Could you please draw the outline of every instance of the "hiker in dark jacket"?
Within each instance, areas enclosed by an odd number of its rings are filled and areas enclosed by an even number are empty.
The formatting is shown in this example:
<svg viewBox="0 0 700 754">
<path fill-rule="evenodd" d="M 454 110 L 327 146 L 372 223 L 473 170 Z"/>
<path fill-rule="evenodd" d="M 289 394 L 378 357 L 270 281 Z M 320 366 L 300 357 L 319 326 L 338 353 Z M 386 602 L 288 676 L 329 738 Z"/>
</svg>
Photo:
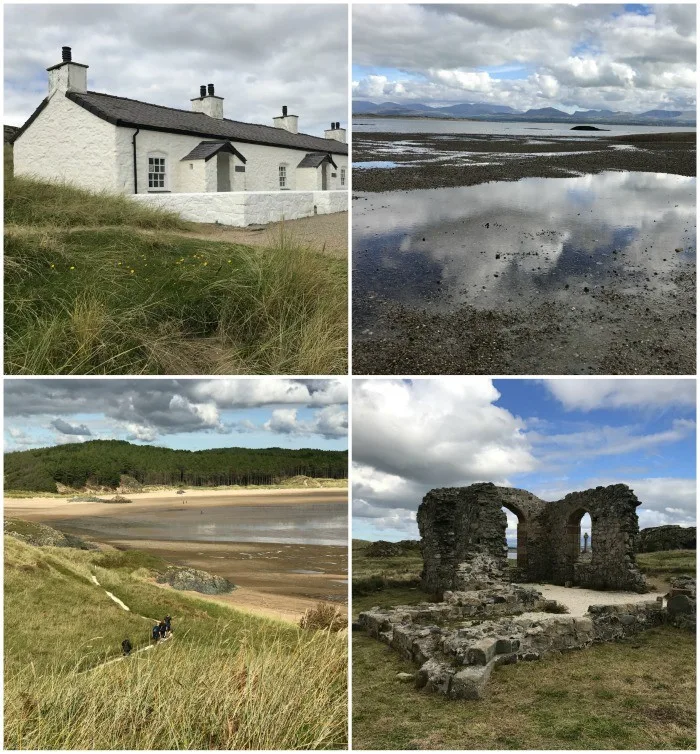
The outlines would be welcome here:
<svg viewBox="0 0 700 754">
<path fill-rule="evenodd" d="M 132 649 L 131 641 L 127 638 L 125 638 L 121 644 L 124 657 L 125 656 L 129 656 Z"/>
<path fill-rule="evenodd" d="M 166 638 L 166 630 L 167 632 L 165 621 L 161 621 L 158 628 L 159 628 L 159 632 L 161 640 Z"/>
<path fill-rule="evenodd" d="M 172 632 L 171 623 L 171 615 L 166 615 L 165 620 L 166 630 L 168 634 Z"/>
<path fill-rule="evenodd" d="M 160 636 L 160 628 L 159 624 L 155 624 L 152 629 L 152 636 L 153 640 L 157 642 Z"/>
</svg>

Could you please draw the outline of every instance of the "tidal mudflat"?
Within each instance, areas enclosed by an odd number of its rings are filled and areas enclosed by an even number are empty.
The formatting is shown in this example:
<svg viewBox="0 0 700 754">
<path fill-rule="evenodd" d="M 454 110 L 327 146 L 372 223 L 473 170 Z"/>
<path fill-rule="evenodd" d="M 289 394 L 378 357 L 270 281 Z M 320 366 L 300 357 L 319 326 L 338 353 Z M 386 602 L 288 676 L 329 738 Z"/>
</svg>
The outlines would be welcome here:
<svg viewBox="0 0 700 754">
<path fill-rule="evenodd" d="M 355 132 L 354 169 L 353 272 L 353 371 L 357 374 L 373 373 L 602 374 L 686 374 L 695 371 L 695 134 L 691 132 L 655 133 L 574 132 L 566 136 L 543 129 L 529 133 L 465 134 L 457 133 Z"/>
<path fill-rule="evenodd" d="M 6 499 L 5 514 L 50 525 L 60 530 L 122 549 L 135 549 L 150 552 L 178 565 L 202 569 L 229 579 L 239 588 L 215 599 L 258 612 L 297 620 L 304 610 L 319 600 L 332 601 L 342 606 L 347 603 L 347 489 L 227 491 L 187 490 L 183 496 L 173 492 L 131 493 L 132 504 L 71 503 L 57 498 Z"/>
</svg>

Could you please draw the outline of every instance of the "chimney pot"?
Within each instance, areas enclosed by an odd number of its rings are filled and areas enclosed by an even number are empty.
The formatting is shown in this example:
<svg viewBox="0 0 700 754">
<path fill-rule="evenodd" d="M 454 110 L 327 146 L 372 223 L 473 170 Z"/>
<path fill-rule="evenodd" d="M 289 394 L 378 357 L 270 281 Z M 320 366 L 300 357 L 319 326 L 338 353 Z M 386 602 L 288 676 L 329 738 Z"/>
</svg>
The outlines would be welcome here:
<svg viewBox="0 0 700 754">
<path fill-rule="evenodd" d="M 288 113 L 288 108 L 286 105 L 282 107 L 282 113 L 283 117 L 286 117 Z"/>
<path fill-rule="evenodd" d="M 212 83 L 210 83 L 207 88 L 208 90 L 208 94 L 209 96 L 213 96 L 215 91 L 214 86 Z"/>
<path fill-rule="evenodd" d="M 200 97 L 205 97 L 207 92 L 207 90 L 206 85 L 201 85 L 200 88 Z"/>
<path fill-rule="evenodd" d="M 62 49 L 62 61 L 65 62 L 71 62 L 72 60 L 72 56 L 71 47 L 67 46 L 63 46 Z"/>
</svg>

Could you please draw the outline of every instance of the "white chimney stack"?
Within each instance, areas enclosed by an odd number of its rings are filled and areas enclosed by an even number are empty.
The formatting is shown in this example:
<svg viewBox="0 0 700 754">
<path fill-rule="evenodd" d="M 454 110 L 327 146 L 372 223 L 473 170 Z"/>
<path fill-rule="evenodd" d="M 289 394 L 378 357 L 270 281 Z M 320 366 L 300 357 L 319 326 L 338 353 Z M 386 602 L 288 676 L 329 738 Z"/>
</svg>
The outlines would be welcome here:
<svg viewBox="0 0 700 754">
<path fill-rule="evenodd" d="M 206 86 L 202 85 L 200 88 L 200 97 L 191 100 L 194 111 L 205 114 L 213 118 L 223 119 L 223 98 L 215 95 L 214 85 L 210 83 Z"/>
<path fill-rule="evenodd" d="M 333 139 L 346 144 L 346 129 L 340 127 L 340 122 L 333 122 L 330 129 L 326 129 L 324 133 L 326 139 Z"/>
<path fill-rule="evenodd" d="M 71 91 L 83 93 L 87 92 L 87 65 L 72 62 L 72 53 L 70 47 L 64 46 L 62 49 L 62 62 L 47 69 L 49 76 L 48 84 L 50 97 L 56 91 L 64 93 Z"/>
<path fill-rule="evenodd" d="M 287 106 L 286 105 L 282 107 L 282 115 L 273 118 L 273 122 L 275 127 L 283 129 L 294 134 L 298 133 L 298 116 L 289 114 Z"/>
</svg>

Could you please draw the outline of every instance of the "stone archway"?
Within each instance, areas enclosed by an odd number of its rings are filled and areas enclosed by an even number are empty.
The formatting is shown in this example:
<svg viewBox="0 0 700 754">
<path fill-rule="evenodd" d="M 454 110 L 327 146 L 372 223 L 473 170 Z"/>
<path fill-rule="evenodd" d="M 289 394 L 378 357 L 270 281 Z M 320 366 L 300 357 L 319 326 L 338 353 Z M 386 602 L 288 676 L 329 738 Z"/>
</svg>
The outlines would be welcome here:
<svg viewBox="0 0 700 754">
<path fill-rule="evenodd" d="M 502 507 L 517 517 L 517 523 L 516 542 L 517 568 L 520 573 L 527 573 L 528 565 L 528 538 L 529 528 L 528 523 L 524 514 L 516 505 L 509 501 L 502 501 Z"/>
</svg>

